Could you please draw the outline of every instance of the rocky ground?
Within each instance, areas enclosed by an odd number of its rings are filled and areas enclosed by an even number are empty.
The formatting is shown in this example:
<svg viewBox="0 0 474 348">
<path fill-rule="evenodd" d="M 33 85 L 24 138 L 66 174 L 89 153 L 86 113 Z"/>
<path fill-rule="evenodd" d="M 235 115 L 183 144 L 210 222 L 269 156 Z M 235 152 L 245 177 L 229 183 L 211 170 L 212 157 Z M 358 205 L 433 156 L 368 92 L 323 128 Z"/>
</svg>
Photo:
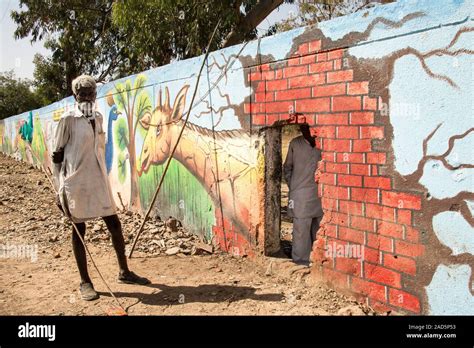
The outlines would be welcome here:
<svg viewBox="0 0 474 348">
<path fill-rule="evenodd" d="M 287 259 L 260 257 L 252 258 L 236 258 L 214 250 L 196 236 L 189 233 L 174 219 L 163 221 L 155 217 L 148 222 L 130 264 L 132 270 L 151 279 L 153 284 L 146 286 L 125 285 L 116 283 L 117 267 L 115 256 L 108 233 L 102 220 L 98 219 L 88 223 L 86 240 L 96 263 L 118 299 L 131 315 L 337 315 L 373 315 L 373 311 L 321 284 L 308 283 L 308 270 L 295 265 Z M 114 301 L 90 263 L 90 271 L 95 287 L 102 297 L 97 301 L 85 302 L 80 299 L 78 289 L 79 279 L 70 244 L 71 227 L 55 205 L 55 196 L 45 175 L 34 167 L 0 154 L 0 315 L 26 314 L 45 315 L 103 315 L 113 313 Z M 127 246 L 129 248 L 142 220 L 140 215 L 126 212 L 120 214 Z"/>
</svg>

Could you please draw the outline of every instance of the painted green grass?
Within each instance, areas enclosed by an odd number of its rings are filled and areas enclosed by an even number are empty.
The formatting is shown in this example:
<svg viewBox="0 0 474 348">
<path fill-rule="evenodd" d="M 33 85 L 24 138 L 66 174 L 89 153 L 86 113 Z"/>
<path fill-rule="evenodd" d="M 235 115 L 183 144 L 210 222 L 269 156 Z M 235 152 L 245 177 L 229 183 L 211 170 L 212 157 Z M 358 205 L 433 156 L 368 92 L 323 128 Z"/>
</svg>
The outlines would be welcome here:
<svg viewBox="0 0 474 348">
<path fill-rule="evenodd" d="M 155 205 L 161 215 L 162 220 L 171 215 L 182 221 L 184 225 L 195 233 L 202 236 L 207 240 L 212 239 L 212 226 L 215 222 L 214 205 L 207 192 L 201 184 L 182 164 L 172 159 Z M 164 169 L 164 165 L 153 165 L 147 173 L 139 177 L 139 185 L 141 204 L 144 209 L 147 209 L 161 177 Z"/>
</svg>

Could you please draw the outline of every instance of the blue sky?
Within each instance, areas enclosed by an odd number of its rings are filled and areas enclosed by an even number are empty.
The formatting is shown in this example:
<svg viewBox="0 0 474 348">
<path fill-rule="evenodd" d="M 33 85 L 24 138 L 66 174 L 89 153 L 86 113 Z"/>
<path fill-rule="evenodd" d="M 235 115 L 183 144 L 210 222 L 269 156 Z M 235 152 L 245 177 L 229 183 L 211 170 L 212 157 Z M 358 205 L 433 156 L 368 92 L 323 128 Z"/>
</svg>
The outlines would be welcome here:
<svg viewBox="0 0 474 348">
<path fill-rule="evenodd" d="M 42 42 L 31 43 L 29 38 L 19 40 L 15 40 L 13 36 L 16 26 L 10 16 L 10 12 L 19 8 L 19 0 L 0 0 L 0 72 L 13 70 L 17 77 L 26 78 L 33 78 L 34 65 L 32 61 L 35 54 L 39 53 L 43 55 L 49 55 L 51 52 L 45 49 Z M 278 21 L 289 16 L 291 11 L 297 11 L 297 5 L 283 4 L 266 18 L 258 27 L 259 33 L 263 33 L 269 26 Z"/>
</svg>

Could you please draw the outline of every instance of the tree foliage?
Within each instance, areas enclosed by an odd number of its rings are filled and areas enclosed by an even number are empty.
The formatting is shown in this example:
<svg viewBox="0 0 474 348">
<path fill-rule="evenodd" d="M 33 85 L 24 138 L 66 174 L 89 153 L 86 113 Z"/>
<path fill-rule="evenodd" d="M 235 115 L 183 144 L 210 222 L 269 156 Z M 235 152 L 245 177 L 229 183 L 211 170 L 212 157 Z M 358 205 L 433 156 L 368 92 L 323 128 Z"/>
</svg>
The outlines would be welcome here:
<svg viewBox="0 0 474 348">
<path fill-rule="evenodd" d="M 129 34 L 127 38 L 128 45 L 127 54 L 135 63 L 139 70 L 143 70 L 170 63 L 171 61 L 193 57 L 203 53 L 208 43 L 210 37 L 219 20 L 222 20 L 210 49 L 214 50 L 255 38 L 257 33 L 256 26 L 277 7 L 284 2 L 290 2 L 294 0 L 210 0 L 206 1 L 198 0 L 137 0 L 133 1 L 118 1 L 114 3 L 112 12 L 113 22 Z"/>
<path fill-rule="evenodd" d="M 383 3 L 388 3 L 395 0 L 380 0 L 376 1 L 372 0 L 319 0 L 317 1 L 298 1 L 298 9 L 297 13 L 291 13 L 289 17 L 271 26 L 266 35 L 272 35 L 278 32 L 284 32 L 299 27 L 311 25 L 334 18 L 346 15 L 364 9 L 374 6 L 376 2 Z"/>
<path fill-rule="evenodd" d="M 19 114 L 23 112 L 41 107 L 41 102 L 37 95 L 31 90 L 32 81 L 25 79 L 17 79 L 12 71 L 0 73 L 0 119 Z"/>
<path fill-rule="evenodd" d="M 122 45 L 123 32 L 111 24 L 111 13 L 113 0 L 68 0 L 52 1 L 20 0 L 20 10 L 11 12 L 12 19 L 18 25 L 14 36 L 18 39 L 31 35 L 32 42 L 45 39 L 45 47 L 52 51 L 52 55 L 49 61 L 37 59 L 38 66 L 37 73 L 39 79 L 48 81 L 50 71 L 60 72 L 63 79 L 60 84 L 56 79 L 49 82 L 54 83 L 62 96 L 71 94 L 71 83 L 73 79 L 82 73 L 93 75 L 100 82 L 111 78 L 119 65 L 123 62 Z"/>
</svg>

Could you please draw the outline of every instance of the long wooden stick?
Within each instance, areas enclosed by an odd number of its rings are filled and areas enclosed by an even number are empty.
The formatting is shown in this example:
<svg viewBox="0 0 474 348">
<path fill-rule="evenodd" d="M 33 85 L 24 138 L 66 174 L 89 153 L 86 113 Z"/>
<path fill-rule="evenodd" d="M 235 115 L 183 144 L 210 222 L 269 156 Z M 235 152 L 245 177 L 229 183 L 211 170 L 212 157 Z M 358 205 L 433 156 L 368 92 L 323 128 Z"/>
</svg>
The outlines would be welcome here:
<svg viewBox="0 0 474 348">
<path fill-rule="evenodd" d="M 170 155 L 168 159 L 159 183 L 154 195 L 145 215 L 142 223 L 134 240 L 129 253 L 129 258 L 131 258 L 136 245 L 139 238 L 142 232 L 143 232 L 144 226 L 150 214 L 162 185 L 166 174 L 170 164 L 178 145 L 188 121 L 198 89 L 201 75 L 203 69 L 206 61 L 210 52 L 210 47 L 216 32 L 220 24 L 221 20 L 220 18 L 214 30 L 208 43 L 207 49 L 197 77 L 197 79 L 195 87 L 188 111 L 184 120 L 183 128 L 182 127 L 176 142 Z"/>
</svg>

